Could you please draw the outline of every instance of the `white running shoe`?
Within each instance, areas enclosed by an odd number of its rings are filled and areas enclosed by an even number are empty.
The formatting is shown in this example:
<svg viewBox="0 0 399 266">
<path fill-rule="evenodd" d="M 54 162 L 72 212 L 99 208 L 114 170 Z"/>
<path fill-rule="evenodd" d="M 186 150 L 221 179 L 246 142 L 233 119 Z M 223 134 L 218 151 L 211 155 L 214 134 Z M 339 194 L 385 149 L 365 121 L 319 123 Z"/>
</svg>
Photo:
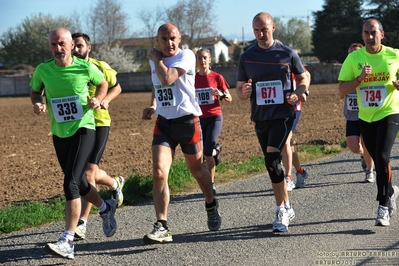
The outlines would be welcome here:
<svg viewBox="0 0 399 266">
<path fill-rule="evenodd" d="M 113 191 L 112 192 L 112 198 L 116 200 L 117 202 L 117 207 L 119 207 L 122 205 L 124 198 L 123 192 L 122 191 L 125 181 L 125 179 L 121 176 L 119 176 L 114 178 L 117 182 L 118 183 L 118 187 Z"/>
<path fill-rule="evenodd" d="M 69 242 L 65 237 L 61 237 L 56 243 L 50 243 L 46 244 L 45 248 L 46 253 L 64 258 L 70 259 L 74 259 L 74 246 L 71 247 Z"/>
<path fill-rule="evenodd" d="M 153 226 L 154 227 L 152 232 L 144 236 L 143 240 L 145 244 L 156 244 L 172 242 L 173 240 L 172 235 L 169 229 L 165 229 L 160 222 L 156 222 Z"/>
<path fill-rule="evenodd" d="M 290 202 L 290 206 L 291 207 L 287 208 L 286 209 L 288 215 L 289 221 L 292 221 L 295 217 L 295 213 L 291 203 Z"/>
<path fill-rule="evenodd" d="M 86 231 L 86 225 L 83 220 L 79 219 L 78 224 L 75 230 L 74 240 L 76 241 L 80 240 L 84 240 L 85 239 Z"/>
<path fill-rule="evenodd" d="M 285 180 L 287 187 L 287 191 L 291 191 L 295 188 L 295 184 L 293 180 L 287 176 L 285 176 Z"/>
<path fill-rule="evenodd" d="M 285 208 L 283 207 L 282 207 L 278 210 L 280 211 L 276 211 L 275 219 L 273 223 L 272 228 L 273 232 L 288 232 L 289 220 L 288 214 Z"/>
<path fill-rule="evenodd" d="M 380 205 L 379 204 L 377 211 L 377 218 L 375 224 L 377 226 L 389 226 L 390 224 L 389 220 L 390 220 L 389 212 L 388 207 L 387 207 Z"/>
<path fill-rule="evenodd" d="M 373 171 L 367 170 L 366 170 L 365 178 L 365 182 L 371 183 L 375 182 L 375 177 Z"/>
</svg>

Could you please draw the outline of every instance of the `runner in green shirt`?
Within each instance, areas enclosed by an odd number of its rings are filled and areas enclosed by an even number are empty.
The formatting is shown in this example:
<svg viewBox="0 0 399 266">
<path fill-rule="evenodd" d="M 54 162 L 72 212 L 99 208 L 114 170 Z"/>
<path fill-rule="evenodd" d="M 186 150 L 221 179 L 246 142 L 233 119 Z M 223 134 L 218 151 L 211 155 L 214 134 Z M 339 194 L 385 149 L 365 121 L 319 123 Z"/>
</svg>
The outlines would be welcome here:
<svg viewBox="0 0 399 266">
<path fill-rule="evenodd" d="M 73 240 L 81 209 L 81 196 L 99 208 L 101 217 L 103 221 L 103 230 L 106 236 L 112 236 L 116 230 L 116 222 L 114 216 L 117 202 L 112 199 L 104 201 L 93 186 L 88 183 L 85 175 L 85 171 L 95 140 L 95 126 L 93 110 L 101 109 L 101 103 L 107 92 L 108 87 L 103 75 L 93 64 L 72 56 L 71 52 L 74 47 L 74 43 L 70 32 L 63 28 L 57 28 L 50 33 L 49 38 L 50 49 L 54 58 L 37 66 L 30 81 L 31 91 L 31 99 L 34 113 L 39 115 L 48 111 L 51 123 L 51 129 L 53 136 L 53 142 L 57 157 L 64 174 L 64 190 L 66 201 L 66 220 L 64 233 L 56 243 L 48 243 L 45 247 L 45 251 L 50 254 L 70 259 L 74 259 L 74 251 Z M 88 87 L 89 82 L 96 85 L 97 89 L 95 97 L 90 97 Z"/>
</svg>

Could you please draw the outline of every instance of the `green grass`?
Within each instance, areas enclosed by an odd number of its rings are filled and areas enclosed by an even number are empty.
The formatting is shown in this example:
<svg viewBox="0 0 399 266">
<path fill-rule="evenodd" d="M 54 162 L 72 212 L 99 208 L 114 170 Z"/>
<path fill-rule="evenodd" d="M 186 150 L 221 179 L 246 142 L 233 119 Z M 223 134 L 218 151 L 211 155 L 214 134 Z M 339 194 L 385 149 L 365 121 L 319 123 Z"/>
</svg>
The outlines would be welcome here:
<svg viewBox="0 0 399 266">
<path fill-rule="evenodd" d="M 65 216 L 65 199 L 63 198 L 52 199 L 46 202 L 26 202 L 4 206 L 0 211 L 0 234 L 8 233 L 30 227 L 36 226 L 55 221 L 63 220 Z M 250 161 L 241 163 L 222 162 L 217 168 L 217 177 L 218 183 L 222 183 L 244 178 L 257 173 L 266 172 L 263 156 L 261 157 L 254 157 Z M 127 179 L 123 189 L 124 195 L 124 205 L 133 205 L 146 200 L 151 200 L 152 196 L 152 176 L 145 176 L 133 175 Z M 169 183 L 171 195 L 176 195 L 198 189 L 198 184 L 192 176 L 187 167 L 183 159 L 174 162 L 169 175 Z M 300 160 L 304 163 L 327 156 L 341 152 L 344 146 L 341 142 L 341 145 L 297 145 L 296 147 Z M 100 195 L 104 198 L 110 198 L 110 192 L 106 190 L 101 190 Z M 97 208 L 93 208 L 92 213 L 98 212 Z"/>
</svg>

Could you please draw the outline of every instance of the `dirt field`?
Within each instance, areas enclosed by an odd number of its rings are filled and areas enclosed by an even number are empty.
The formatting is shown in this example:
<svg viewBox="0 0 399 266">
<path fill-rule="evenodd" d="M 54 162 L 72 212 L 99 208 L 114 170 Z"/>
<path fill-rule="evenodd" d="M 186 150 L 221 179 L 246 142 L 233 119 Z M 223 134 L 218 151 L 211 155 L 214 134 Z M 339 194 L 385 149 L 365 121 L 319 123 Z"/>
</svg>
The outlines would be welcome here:
<svg viewBox="0 0 399 266">
<path fill-rule="evenodd" d="M 26 200 L 38 200 L 47 199 L 63 195 L 62 186 L 62 174 L 53 148 L 48 115 L 36 116 L 32 110 L 32 106 L 28 97 L 0 98 L 1 121 L 0 134 L 0 174 L 2 181 L 0 188 L 0 208 L 4 204 Z M 154 120 L 148 121 L 141 120 L 141 113 L 150 101 L 150 93 L 122 93 L 111 105 L 110 110 L 113 121 L 111 127 L 110 137 L 100 167 L 112 175 L 121 175 L 127 177 L 133 174 L 151 175 L 151 155 L 150 150 Z M 327 84 L 325 85 L 311 85 L 309 101 L 304 104 L 304 110 L 294 138 L 299 144 L 306 143 L 332 144 L 337 143 L 344 138 L 345 130 L 345 121 L 342 113 L 343 103 L 337 96 L 338 84 Z M 249 101 L 241 101 L 236 96 L 235 89 L 230 89 L 234 100 L 231 104 L 223 102 L 224 125 L 220 141 L 223 145 L 222 158 L 224 162 L 228 161 L 234 163 L 245 161 L 256 155 L 262 155 L 252 126 L 249 119 Z M 180 149 L 177 153 L 178 159 L 181 155 Z"/>
</svg>

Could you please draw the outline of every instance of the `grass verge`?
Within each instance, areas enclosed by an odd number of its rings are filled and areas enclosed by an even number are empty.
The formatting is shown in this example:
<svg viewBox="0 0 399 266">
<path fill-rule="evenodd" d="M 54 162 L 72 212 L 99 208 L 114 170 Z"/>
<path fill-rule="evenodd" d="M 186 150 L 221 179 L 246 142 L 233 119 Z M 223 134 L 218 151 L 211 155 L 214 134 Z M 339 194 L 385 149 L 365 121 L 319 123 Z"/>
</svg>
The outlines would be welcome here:
<svg viewBox="0 0 399 266">
<path fill-rule="evenodd" d="M 4 234 L 23 229 L 40 225 L 51 222 L 63 220 L 65 217 L 65 199 L 61 197 L 62 198 L 52 199 L 46 202 L 26 202 L 4 206 L 0 211 L 0 234 Z M 219 184 L 235 180 L 244 178 L 257 173 L 265 172 L 264 160 L 263 157 L 254 157 L 249 162 L 237 163 L 223 162 L 217 166 L 217 180 Z M 152 196 L 152 177 L 134 175 L 127 179 L 123 189 L 124 197 L 124 205 L 133 205 L 146 200 L 151 200 Z M 171 195 L 176 195 L 198 189 L 197 183 L 190 173 L 183 159 L 174 162 L 169 177 L 169 183 Z M 305 144 L 296 146 L 300 161 L 304 163 L 344 151 L 342 145 L 310 145 Z M 100 195 L 104 198 L 109 198 L 111 194 L 108 190 L 101 190 Z M 97 213 L 96 208 L 92 208 L 92 213 Z"/>
</svg>

